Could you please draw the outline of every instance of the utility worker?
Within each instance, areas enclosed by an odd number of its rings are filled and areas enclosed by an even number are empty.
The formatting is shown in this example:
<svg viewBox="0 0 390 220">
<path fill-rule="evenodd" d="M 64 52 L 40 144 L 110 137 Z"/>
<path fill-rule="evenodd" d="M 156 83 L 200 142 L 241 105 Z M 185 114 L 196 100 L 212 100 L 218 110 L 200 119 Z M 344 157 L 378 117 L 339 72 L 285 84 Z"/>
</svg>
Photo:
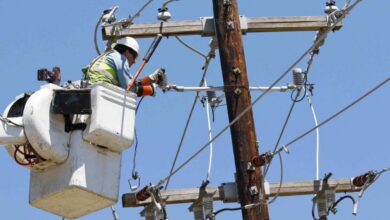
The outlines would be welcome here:
<svg viewBox="0 0 390 220">
<path fill-rule="evenodd" d="M 134 38 L 128 37 L 119 39 L 113 46 L 113 49 L 108 51 L 94 59 L 87 67 L 83 68 L 84 78 L 87 82 L 92 84 L 101 82 L 105 82 L 127 89 L 128 84 L 133 77 L 130 73 L 130 67 L 134 64 L 136 59 L 140 56 L 138 43 Z M 142 78 L 134 84 L 132 91 L 136 93 L 139 96 L 154 96 L 156 92 L 155 91 L 154 82 L 159 86 L 163 86 L 166 82 L 165 69 L 160 68 L 150 75 Z"/>
</svg>

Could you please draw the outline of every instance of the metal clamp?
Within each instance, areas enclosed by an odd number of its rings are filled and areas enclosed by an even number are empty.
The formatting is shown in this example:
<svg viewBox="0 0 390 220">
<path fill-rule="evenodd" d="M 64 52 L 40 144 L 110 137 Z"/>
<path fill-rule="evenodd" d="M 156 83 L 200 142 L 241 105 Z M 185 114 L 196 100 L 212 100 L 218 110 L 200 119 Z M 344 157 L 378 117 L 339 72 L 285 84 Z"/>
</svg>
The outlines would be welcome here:
<svg viewBox="0 0 390 220">
<path fill-rule="evenodd" d="M 215 36 L 215 24 L 214 17 L 200 17 L 200 19 L 202 27 L 202 35 L 200 36 Z M 247 17 L 243 16 L 241 16 L 239 17 L 240 21 L 240 27 L 243 34 L 247 34 L 246 33 L 248 29 L 248 22 Z"/>
</svg>

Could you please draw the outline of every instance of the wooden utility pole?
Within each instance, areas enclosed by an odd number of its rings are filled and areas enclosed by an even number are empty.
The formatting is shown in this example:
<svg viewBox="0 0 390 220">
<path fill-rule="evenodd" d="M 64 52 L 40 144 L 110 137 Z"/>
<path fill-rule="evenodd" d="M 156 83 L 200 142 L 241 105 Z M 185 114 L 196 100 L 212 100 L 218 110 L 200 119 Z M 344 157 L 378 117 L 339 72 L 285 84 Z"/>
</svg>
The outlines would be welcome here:
<svg viewBox="0 0 390 220">
<path fill-rule="evenodd" d="M 226 90 L 225 92 L 228 111 L 229 121 L 233 121 L 243 110 L 251 104 L 245 59 L 242 41 L 242 36 L 238 11 L 237 0 L 213 0 L 213 6 L 216 34 L 218 42 L 223 79 Z M 256 144 L 256 135 L 252 109 L 245 114 L 235 123 L 230 127 L 235 159 L 237 188 L 241 207 L 249 204 L 260 203 L 258 207 L 250 209 L 242 209 L 243 220 L 269 220 L 268 206 L 264 190 L 264 180 L 260 168 L 253 169 L 250 165 L 251 158 L 259 154 Z"/>
</svg>

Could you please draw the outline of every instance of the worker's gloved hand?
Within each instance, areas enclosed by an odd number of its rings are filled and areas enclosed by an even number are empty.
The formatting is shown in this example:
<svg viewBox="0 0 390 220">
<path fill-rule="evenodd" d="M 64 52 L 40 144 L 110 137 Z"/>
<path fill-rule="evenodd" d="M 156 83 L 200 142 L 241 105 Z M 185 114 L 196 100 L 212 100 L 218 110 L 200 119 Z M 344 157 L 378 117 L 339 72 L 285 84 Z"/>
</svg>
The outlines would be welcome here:
<svg viewBox="0 0 390 220">
<path fill-rule="evenodd" d="M 160 68 L 156 70 L 150 76 L 149 74 L 149 78 L 161 88 L 164 88 L 167 84 L 167 78 L 165 73 L 165 69 L 164 68 Z"/>
</svg>

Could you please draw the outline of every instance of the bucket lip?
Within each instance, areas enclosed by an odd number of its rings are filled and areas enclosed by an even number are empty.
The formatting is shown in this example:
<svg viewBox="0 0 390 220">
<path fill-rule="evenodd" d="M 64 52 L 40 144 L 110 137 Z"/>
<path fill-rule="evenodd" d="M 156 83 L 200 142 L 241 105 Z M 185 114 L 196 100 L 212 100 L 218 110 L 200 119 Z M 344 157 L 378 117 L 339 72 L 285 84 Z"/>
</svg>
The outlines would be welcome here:
<svg viewBox="0 0 390 220">
<path fill-rule="evenodd" d="M 136 98 L 137 96 L 134 92 L 130 91 L 128 91 L 120 87 L 113 85 L 109 83 L 103 82 L 99 82 L 101 83 L 96 83 L 91 85 L 89 88 L 92 89 L 96 87 L 103 87 L 111 90 L 115 90 L 120 93 L 126 93 L 127 95 L 133 97 L 131 98 Z"/>
</svg>

